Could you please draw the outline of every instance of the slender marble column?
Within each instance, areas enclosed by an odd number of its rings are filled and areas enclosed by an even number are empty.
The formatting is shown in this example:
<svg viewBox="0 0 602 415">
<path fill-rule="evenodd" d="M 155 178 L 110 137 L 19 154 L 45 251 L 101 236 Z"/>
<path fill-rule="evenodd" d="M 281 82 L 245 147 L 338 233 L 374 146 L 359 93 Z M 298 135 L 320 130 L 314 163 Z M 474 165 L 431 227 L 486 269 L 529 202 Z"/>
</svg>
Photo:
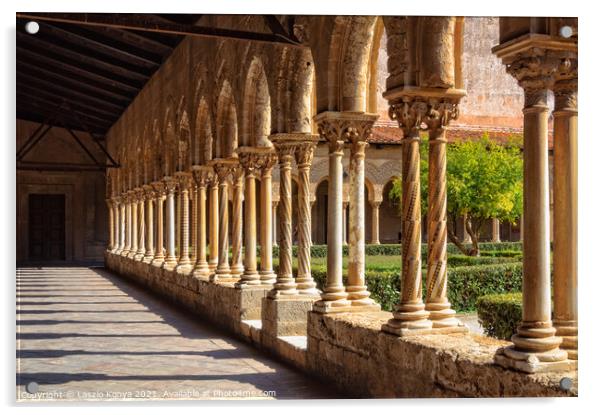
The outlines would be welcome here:
<svg viewBox="0 0 602 415">
<path fill-rule="evenodd" d="M 401 253 L 402 259 L 400 302 L 393 311 L 393 318 L 382 326 L 382 330 L 400 336 L 423 333 L 428 333 L 432 327 L 432 322 L 428 319 L 429 315 L 422 300 L 421 236 L 422 232 L 421 218 L 420 171 L 420 125 L 427 112 L 427 105 L 423 99 L 406 96 L 399 102 L 391 104 L 389 110 L 390 118 L 397 121 L 404 134 L 401 144 L 402 160 L 402 207 L 401 224 L 403 237 Z"/>
<path fill-rule="evenodd" d="M 160 181 L 152 183 L 155 198 L 156 210 L 156 241 L 153 260 L 151 264 L 155 266 L 162 266 L 165 260 L 164 253 L 164 231 L 163 227 L 164 221 L 164 215 L 163 213 L 164 209 L 165 191 L 166 191 L 164 182 Z"/>
<path fill-rule="evenodd" d="M 350 150 L 350 161 L 349 165 L 350 179 L 349 206 L 349 230 L 348 234 L 349 244 L 348 281 L 346 288 L 347 299 L 351 301 L 351 306 L 372 307 L 380 309 L 379 305 L 371 298 L 365 280 L 365 149 L 368 144 L 367 140 L 371 136 L 373 123 L 379 116 L 370 116 L 364 113 L 363 116 L 354 122 L 355 133 L 347 135 L 351 143 Z"/>
<path fill-rule="evenodd" d="M 348 237 L 347 226 L 348 220 L 347 215 L 349 203 L 344 201 L 342 204 L 342 242 L 343 246 L 349 245 L 348 244 Z"/>
<path fill-rule="evenodd" d="M 325 285 L 320 300 L 314 303 L 313 310 L 317 312 L 327 313 L 341 310 L 346 311 L 350 306 L 343 282 L 342 268 L 343 264 L 342 252 L 343 242 L 343 167 L 342 162 L 344 141 L 348 134 L 354 133 L 353 126 L 342 117 L 342 113 L 324 112 L 316 116 L 320 136 L 326 139 L 329 145 L 328 217 L 327 276 Z"/>
<path fill-rule="evenodd" d="M 218 263 L 219 247 L 219 231 L 218 227 L 219 217 L 219 188 L 217 176 L 213 170 L 213 174 L 209 178 L 208 184 L 209 198 L 209 253 L 208 266 L 211 273 L 214 273 Z"/>
<path fill-rule="evenodd" d="M 292 272 L 292 205 L 291 176 L 292 164 L 294 157 L 295 145 L 286 141 L 286 139 L 275 138 L 275 145 L 278 156 L 280 176 L 279 180 L 280 190 L 279 231 L 279 266 L 276 281 L 272 290 L 268 293 L 268 297 L 273 298 L 277 298 L 283 296 L 289 296 L 298 294 Z"/>
<path fill-rule="evenodd" d="M 114 219 L 113 226 L 114 242 L 113 246 L 111 250 L 112 253 L 116 253 L 119 249 L 120 243 L 120 216 L 119 197 L 112 197 L 112 203 Z"/>
<path fill-rule="evenodd" d="M 191 185 L 192 175 L 187 172 L 177 172 L 175 175 L 178 181 L 180 204 L 180 222 L 178 225 L 180 237 L 180 247 L 178 264 L 175 271 L 182 273 L 187 273 L 191 271 L 192 265 L 189 251 L 190 243 L 189 234 L 190 230 L 189 215 L 190 198 L 189 194 Z"/>
<path fill-rule="evenodd" d="M 208 281 L 210 271 L 208 266 L 207 257 L 207 234 L 206 221 L 207 185 L 211 176 L 213 176 L 213 169 L 207 166 L 193 166 L 193 176 L 197 186 L 197 191 L 196 196 L 197 200 L 196 204 L 197 212 L 197 229 L 196 260 L 193 272 L 195 276 Z"/>
<path fill-rule="evenodd" d="M 446 148 L 447 144 L 446 129 L 449 121 L 458 117 L 458 100 L 454 98 L 434 97 L 428 99 L 428 111 L 424 121 L 428 127 L 429 135 L 429 172 L 428 195 L 428 232 L 428 253 L 426 299 L 426 309 L 433 324 L 433 328 L 442 328 L 449 329 L 463 325 L 455 316 L 455 312 L 451 307 L 447 297 L 447 196 L 446 173 Z"/>
<path fill-rule="evenodd" d="M 569 359 L 578 360 L 578 354 L 577 259 L 578 259 L 577 242 L 578 223 L 577 218 L 577 128 L 577 79 L 576 68 L 574 68 L 570 78 L 557 81 L 554 87 L 555 100 L 554 121 L 554 213 L 553 227 L 554 239 L 553 261 L 554 265 L 554 303 L 554 325 L 557 335 L 562 337 L 561 348 L 567 351 Z"/>
<path fill-rule="evenodd" d="M 122 251 L 121 255 L 127 257 L 130 252 L 131 248 L 131 238 L 132 234 L 131 232 L 132 228 L 131 223 L 132 225 L 132 196 L 131 191 L 127 191 L 125 197 L 126 205 L 125 228 L 125 245 Z"/>
<path fill-rule="evenodd" d="M 131 211 L 130 215 L 131 219 L 130 234 L 130 249 L 128 253 L 128 258 L 133 259 L 137 253 L 138 249 L 138 216 L 139 194 L 138 189 L 132 190 L 131 203 Z"/>
<path fill-rule="evenodd" d="M 372 237 L 371 244 L 380 245 L 380 226 L 379 222 L 380 218 L 379 211 L 381 201 L 373 201 L 370 202 L 372 210 Z"/>
<path fill-rule="evenodd" d="M 143 262 L 147 263 L 151 263 L 153 259 L 154 255 L 154 221 L 153 208 L 154 190 L 152 185 L 145 185 L 143 186 L 145 193 L 145 200 L 146 206 L 145 210 L 146 218 L 146 239 L 145 244 L 146 250 L 143 258 Z"/>
<path fill-rule="evenodd" d="M 243 211 L 243 176 L 244 172 L 241 166 L 239 165 L 234 169 L 232 171 L 232 182 L 233 186 L 232 197 L 232 250 L 231 271 L 231 275 L 236 278 L 240 278 L 244 271 L 242 252 L 242 241 Z"/>
<path fill-rule="evenodd" d="M 277 155 L 271 148 L 270 151 L 261 154 L 262 159 L 261 173 L 260 196 L 260 211 L 262 228 L 260 232 L 261 255 L 260 276 L 261 285 L 268 285 L 270 286 L 276 282 L 276 276 L 273 270 L 272 255 L 272 207 L 272 169 L 277 160 Z"/>
<path fill-rule="evenodd" d="M 495 218 L 491 218 L 492 230 L 492 235 L 491 242 L 496 243 L 497 243 L 501 242 L 500 235 L 500 224 L 499 219 Z"/>
<path fill-rule="evenodd" d="M 167 176 L 163 179 L 166 187 L 166 216 L 167 250 L 167 254 L 163 266 L 165 269 L 172 270 L 177 266 L 176 247 L 175 238 L 176 238 L 175 231 L 176 226 L 175 219 L 175 194 L 177 186 L 177 182 L 175 178 Z"/>
<path fill-rule="evenodd" d="M 240 163 L 244 170 L 245 179 L 244 194 L 245 201 L 244 208 L 244 247 L 244 271 L 236 286 L 240 288 L 257 286 L 261 284 L 260 277 L 257 271 L 257 257 L 256 253 L 257 247 L 256 200 L 256 181 L 261 164 L 261 160 L 257 152 L 252 147 L 238 147 L 237 152 Z"/>
<path fill-rule="evenodd" d="M 143 258 L 146 251 L 145 244 L 145 235 L 146 231 L 145 216 L 145 198 L 144 191 L 141 187 L 137 192 L 138 208 L 138 248 L 134 257 L 134 259 L 141 262 Z"/>
<path fill-rule="evenodd" d="M 496 359 L 496 363 L 530 373 L 543 370 L 562 370 L 570 366 L 566 351 L 559 348 L 563 338 L 557 336 L 551 320 L 550 253 L 550 240 L 548 146 L 548 119 L 547 94 L 559 61 L 543 49 L 534 49 L 528 54 L 520 55 L 507 66 L 507 71 L 515 77 L 525 92 L 524 117 L 524 147 L 523 154 L 524 184 L 523 210 L 524 214 L 523 270 L 523 305 L 522 320 L 515 335 L 511 338 L 513 345 L 499 350 Z"/>
<path fill-rule="evenodd" d="M 273 200 L 271 205 L 272 207 L 272 237 L 273 245 L 274 247 L 278 246 L 278 231 L 279 227 L 278 222 L 278 210 L 279 200 Z"/>
<path fill-rule="evenodd" d="M 313 158 L 314 151 L 317 144 L 318 137 L 313 135 L 306 134 L 303 142 L 297 146 L 295 156 L 298 169 L 299 182 L 298 193 L 298 248 L 297 252 L 298 262 L 298 273 L 296 278 L 297 288 L 300 295 L 310 295 L 314 296 L 319 294 L 314 280 L 311 273 L 311 228 L 312 230 L 311 217 L 310 186 L 310 170 Z"/>
<path fill-rule="evenodd" d="M 198 187 L 195 180 L 192 178 L 192 182 L 190 194 L 190 202 L 191 206 L 190 219 L 190 235 L 191 241 L 190 260 L 193 267 L 196 263 L 197 248 L 198 232 L 198 209 L 197 205 L 198 201 Z"/>
<path fill-rule="evenodd" d="M 109 242 L 107 247 L 107 251 L 112 252 L 115 246 L 115 242 L 114 225 L 115 221 L 114 212 L 114 203 L 111 198 L 107 198 L 106 201 L 108 209 L 109 217 Z"/>
</svg>

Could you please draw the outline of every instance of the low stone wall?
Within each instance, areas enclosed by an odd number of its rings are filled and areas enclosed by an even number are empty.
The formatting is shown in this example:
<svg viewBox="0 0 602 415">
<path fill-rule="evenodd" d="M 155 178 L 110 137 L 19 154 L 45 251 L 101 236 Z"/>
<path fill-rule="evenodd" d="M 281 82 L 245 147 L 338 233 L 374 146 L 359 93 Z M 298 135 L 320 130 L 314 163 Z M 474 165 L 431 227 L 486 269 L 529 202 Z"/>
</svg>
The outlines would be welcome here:
<svg viewBox="0 0 602 415">
<path fill-rule="evenodd" d="M 237 290 L 232 283 L 213 283 L 106 252 L 106 266 L 113 271 L 137 282 L 183 306 L 202 318 L 207 319 L 302 370 L 329 381 L 347 396 L 384 398 L 403 397 L 490 397 L 513 396 L 577 396 L 577 372 L 526 375 L 494 365 L 493 358 L 496 350 L 509 343 L 483 336 L 470 334 L 429 335 L 402 339 L 380 331 L 380 326 L 392 316 L 388 312 L 324 314 L 308 311 L 307 336 L 270 336 L 262 327 L 262 300 L 267 294 L 267 288 Z M 559 385 L 563 377 L 570 377 L 574 384 L 569 391 L 562 390 Z"/>
<path fill-rule="evenodd" d="M 105 261 L 107 268 L 125 277 L 136 281 L 160 295 L 168 298 L 172 301 L 181 305 L 203 318 L 209 319 L 224 328 L 238 335 L 243 335 L 240 321 L 261 319 L 261 302 L 268 290 L 264 288 L 236 289 L 233 283 L 214 283 L 202 280 L 190 274 L 182 274 L 121 256 L 106 252 Z"/>
<path fill-rule="evenodd" d="M 309 371 L 336 384 L 339 389 L 347 391 L 351 396 L 391 398 L 396 397 L 503 397 L 512 396 L 531 397 L 554 396 L 577 396 L 577 372 L 538 374 L 529 375 L 505 369 L 493 363 L 493 358 L 497 349 L 510 343 L 475 334 L 456 334 L 419 336 L 403 339 L 380 331 L 380 327 L 392 316 L 387 312 L 352 314 L 348 313 L 327 315 L 310 312 L 308 322 L 307 366 Z M 564 377 L 572 378 L 573 386 L 568 392 L 560 389 L 560 380 Z"/>
</svg>

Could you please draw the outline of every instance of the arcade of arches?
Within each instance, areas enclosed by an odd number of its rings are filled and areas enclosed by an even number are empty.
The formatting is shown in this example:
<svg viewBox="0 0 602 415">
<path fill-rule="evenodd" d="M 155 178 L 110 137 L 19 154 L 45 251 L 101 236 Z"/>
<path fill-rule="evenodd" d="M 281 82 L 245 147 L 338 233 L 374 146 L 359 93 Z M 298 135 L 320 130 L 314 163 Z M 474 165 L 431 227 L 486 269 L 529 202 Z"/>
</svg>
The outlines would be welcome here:
<svg viewBox="0 0 602 415">
<path fill-rule="evenodd" d="M 577 119 L 577 19 L 549 18 L 500 18 L 498 43 L 487 58 L 510 86 L 505 101 L 524 106 L 517 122 L 499 105 L 501 128 L 510 131 L 524 123 L 524 211 L 522 237 L 524 245 L 523 320 L 510 344 L 469 334 L 447 299 L 446 144 L 462 126 L 480 122 L 461 115 L 465 101 L 475 108 L 492 103 L 471 101 L 464 78 L 470 70 L 464 52 L 465 18 L 455 17 L 298 16 L 294 21 L 295 36 L 303 43 L 300 47 L 186 37 L 108 132 L 109 151 L 118 157 L 122 168 L 108 170 L 109 244 L 105 257 L 108 268 L 138 281 L 340 387 L 368 396 L 471 396 L 576 394 L 576 388 L 565 392 L 557 386 L 560 377 L 577 377 L 576 161 Z M 386 313 L 370 298 L 365 279 L 365 243 L 396 242 L 402 236 L 400 301 L 393 313 Z M 327 242 L 327 280 L 320 292 L 310 272 L 310 245 Z M 428 211 L 420 212 L 419 133 L 428 133 Z M 207 16 L 214 26 L 262 31 L 261 19 L 238 16 Z M 387 201 L 388 180 L 401 173 L 403 192 L 401 221 Z M 548 121 L 550 100 L 553 106 L 554 192 L 549 190 Z M 550 222 L 554 235 L 554 301 L 552 310 L 550 268 Z M 423 297 L 421 243 L 427 243 L 426 286 Z M 349 270 L 343 275 L 342 245 L 349 245 Z M 291 346 L 287 338 L 306 336 L 306 346 Z M 560 26 L 572 26 L 573 37 L 559 37 Z M 378 72 L 386 71 L 386 84 L 377 89 Z M 278 243 L 278 267 L 273 266 L 272 245 Z M 298 268 L 292 268 L 293 244 L 297 245 Z M 555 203 L 550 214 L 550 193 Z"/>
</svg>

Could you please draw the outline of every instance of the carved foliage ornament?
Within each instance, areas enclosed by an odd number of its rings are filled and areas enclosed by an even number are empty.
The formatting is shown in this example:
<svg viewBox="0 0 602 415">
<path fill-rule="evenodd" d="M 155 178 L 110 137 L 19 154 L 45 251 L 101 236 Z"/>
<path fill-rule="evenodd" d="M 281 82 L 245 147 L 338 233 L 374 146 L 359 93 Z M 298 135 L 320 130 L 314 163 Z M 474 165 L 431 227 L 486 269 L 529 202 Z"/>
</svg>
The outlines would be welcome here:
<svg viewBox="0 0 602 415">
<path fill-rule="evenodd" d="M 302 143 L 297 146 L 295 153 L 296 162 L 299 167 L 311 166 L 313 159 L 314 151 L 316 147 L 316 142 L 308 142 L 306 143 Z"/>
<path fill-rule="evenodd" d="M 390 118 L 397 121 L 400 128 L 404 131 L 404 135 L 408 135 L 411 130 L 416 129 L 437 129 L 446 127 L 450 121 L 458 119 L 459 115 L 459 106 L 457 100 L 443 97 L 424 98 L 422 97 L 404 97 L 402 102 L 392 104 L 389 108 L 389 114 Z"/>
<path fill-rule="evenodd" d="M 374 123 L 374 119 L 368 120 L 329 119 L 325 119 L 318 122 L 318 133 L 329 142 L 329 148 L 330 152 L 342 152 L 344 143 L 346 141 L 352 142 L 368 140 L 372 135 L 372 127 Z"/>
</svg>

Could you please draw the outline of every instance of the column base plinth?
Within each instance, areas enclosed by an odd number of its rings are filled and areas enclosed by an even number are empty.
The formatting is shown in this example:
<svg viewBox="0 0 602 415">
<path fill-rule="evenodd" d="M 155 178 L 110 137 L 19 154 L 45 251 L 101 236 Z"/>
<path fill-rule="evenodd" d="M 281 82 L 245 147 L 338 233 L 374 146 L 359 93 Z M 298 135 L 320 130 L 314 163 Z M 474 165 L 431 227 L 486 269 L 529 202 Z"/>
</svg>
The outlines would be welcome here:
<svg viewBox="0 0 602 415">
<path fill-rule="evenodd" d="M 180 274 L 190 274 L 192 271 L 192 264 L 179 264 L 175 267 L 175 271 Z"/>
<path fill-rule="evenodd" d="M 272 289 L 267 293 L 267 297 L 271 299 L 281 299 L 294 298 L 298 296 L 298 291 L 294 288 L 285 288 L 277 287 L 279 283 L 276 283 Z"/>
<path fill-rule="evenodd" d="M 136 256 L 136 251 L 130 251 L 129 253 L 128 251 L 127 258 L 132 259 Z"/>
<path fill-rule="evenodd" d="M 560 348 L 566 351 L 569 359 L 574 360 L 578 360 L 578 329 L 576 321 L 565 321 L 555 320 L 553 323 L 556 330 L 556 336 L 562 338 L 562 343 L 560 344 Z"/>
<path fill-rule="evenodd" d="M 333 300 L 326 300 L 322 299 L 314 303 L 312 310 L 318 313 L 326 314 L 333 313 L 339 313 L 346 312 L 350 311 L 351 307 L 351 302 L 344 298 L 343 299 Z"/>
<path fill-rule="evenodd" d="M 418 303 L 398 304 L 393 312 L 393 318 L 391 319 L 381 327 L 381 330 L 401 337 L 412 335 L 433 334 L 433 322 L 427 318 L 429 318 L 429 312 L 425 311 L 423 302 Z"/>
<path fill-rule="evenodd" d="M 429 318 L 432 322 L 433 326 L 433 329 L 452 329 L 455 327 L 464 327 L 463 323 L 455 317 L 456 313 L 455 310 L 451 309 L 449 302 L 443 303 L 427 303 L 425 308 L 429 313 Z"/>
<path fill-rule="evenodd" d="M 162 268 L 166 269 L 167 270 L 172 271 L 176 268 L 178 264 L 176 259 L 175 257 L 171 258 L 167 257 L 163 263 Z"/>
<path fill-rule="evenodd" d="M 134 255 L 133 259 L 137 261 L 142 261 L 144 257 L 144 252 L 139 252 Z"/>
<path fill-rule="evenodd" d="M 541 353 L 525 352 L 516 349 L 515 345 L 498 349 L 494 358 L 495 363 L 505 368 L 508 368 L 527 373 L 535 373 L 565 371 L 577 370 L 577 360 L 568 360 L 566 351 L 559 349 L 552 350 Z"/>
<path fill-rule="evenodd" d="M 142 262 L 144 263 L 151 264 L 154 258 L 155 257 L 151 254 L 147 254 L 142 258 Z"/>
<path fill-rule="evenodd" d="M 123 249 L 120 253 L 121 256 L 127 257 L 129 253 L 129 250 L 125 249 Z"/>
<path fill-rule="evenodd" d="M 270 286 L 276 283 L 276 279 L 277 277 L 275 273 L 271 270 L 267 271 L 259 271 L 259 273 L 261 285 L 270 285 Z"/>
<path fill-rule="evenodd" d="M 157 257 L 155 256 L 151 262 L 151 265 L 154 266 L 158 267 L 162 267 L 165 261 L 164 257 Z"/>
<path fill-rule="evenodd" d="M 236 284 L 236 288 L 243 289 L 256 288 L 262 285 L 261 284 L 260 277 L 256 270 L 245 271 L 240 277 L 240 280 Z"/>
<path fill-rule="evenodd" d="M 231 275 L 238 277 L 240 277 L 243 275 L 244 271 L 244 267 L 241 265 L 234 265 L 232 266 L 231 267 L 231 272 L 230 270 Z"/>
</svg>

